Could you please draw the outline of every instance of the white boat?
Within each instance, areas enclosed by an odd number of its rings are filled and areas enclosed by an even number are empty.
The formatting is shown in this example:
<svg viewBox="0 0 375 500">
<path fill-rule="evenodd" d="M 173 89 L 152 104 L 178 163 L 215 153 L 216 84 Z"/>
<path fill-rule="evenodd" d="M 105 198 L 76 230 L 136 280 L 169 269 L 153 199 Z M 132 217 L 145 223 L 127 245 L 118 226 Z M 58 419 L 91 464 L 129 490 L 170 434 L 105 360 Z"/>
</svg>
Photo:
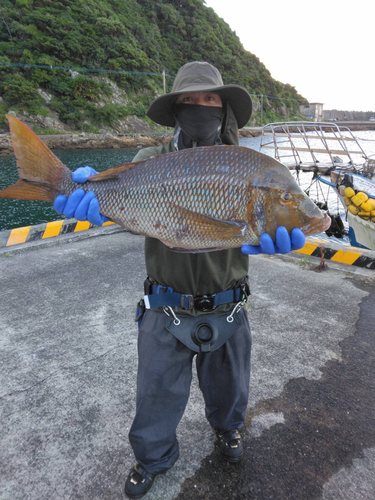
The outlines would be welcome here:
<svg viewBox="0 0 375 500">
<path fill-rule="evenodd" d="M 343 189 L 339 187 L 348 185 L 352 187 L 356 193 L 361 192 L 365 193 L 370 197 L 375 200 L 375 177 L 371 175 L 371 177 L 364 177 L 362 174 L 350 173 L 338 169 L 330 173 L 331 182 L 338 186 L 337 191 L 338 197 L 345 208 L 347 208 L 344 201 Z M 375 222 L 370 220 L 372 219 L 366 220 L 358 215 L 354 215 L 347 209 L 347 219 L 349 226 L 349 238 L 352 246 L 355 246 L 375 250 Z M 324 178 L 320 180 L 324 182 Z"/>
<path fill-rule="evenodd" d="M 348 127 L 339 126 L 335 123 L 321 122 L 279 122 L 267 124 L 263 127 L 260 147 L 262 151 L 271 154 L 290 169 L 300 172 L 312 172 L 314 180 L 331 186 L 345 211 L 350 245 L 375 250 L 375 217 L 370 216 L 363 218 L 365 212 L 358 211 L 363 215 L 355 215 L 350 212 L 344 200 L 344 187 L 352 187 L 355 193 L 362 192 L 375 201 L 375 160 L 369 158 L 362 147 L 359 141 Z M 330 214 L 334 223 L 340 216 Z"/>
</svg>

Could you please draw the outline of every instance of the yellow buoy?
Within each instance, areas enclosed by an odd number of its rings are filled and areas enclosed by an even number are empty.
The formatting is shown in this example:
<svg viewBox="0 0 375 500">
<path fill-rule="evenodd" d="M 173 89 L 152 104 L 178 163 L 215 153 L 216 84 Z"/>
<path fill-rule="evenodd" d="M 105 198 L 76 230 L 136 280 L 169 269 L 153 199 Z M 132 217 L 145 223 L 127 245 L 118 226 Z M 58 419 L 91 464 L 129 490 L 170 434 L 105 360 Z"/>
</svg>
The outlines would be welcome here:
<svg viewBox="0 0 375 500">
<path fill-rule="evenodd" d="M 347 196 L 344 196 L 344 202 L 346 206 L 349 206 L 351 203 L 350 197 L 349 199 Z"/>
<path fill-rule="evenodd" d="M 351 199 L 351 203 L 355 205 L 357 207 L 358 207 L 365 201 L 362 198 L 357 195 L 353 195 Z"/>
<path fill-rule="evenodd" d="M 362 211 L 371 212 L 372 208 L 372 204 L 367 201 L 363 203 L 362 203 L 360 208 L 361 208 Z"/>
<path fill-rule="evenodd" d="M 350 198 L 355 195 L 355 191 L 350 187 L 346 187 L 344 191 L 344 195 L 349 198 Z"/>
<path fill-rule="evenodd" d="M 367 220 L 370 218 L 371 214 L 369 211 L 362 211 L 362 210 L 358 212 L 358 216 L 359 216 Z"/>
<path fill-rule="evenodd" d="M 362 192 L 358 192 L 357 195 L 360 199 L 362 199 L 363 202 L 366 202 L 368 199 L 368 195 L 366 193 Z"/>
<path fill-rule="evenodd" d="M 348 208 L 349 212 L 353 214 L 353 215 L 357 215 L 359 212 L 360 211 L 359 208 L 354 205 L 349 205 Z"/>
</svg>

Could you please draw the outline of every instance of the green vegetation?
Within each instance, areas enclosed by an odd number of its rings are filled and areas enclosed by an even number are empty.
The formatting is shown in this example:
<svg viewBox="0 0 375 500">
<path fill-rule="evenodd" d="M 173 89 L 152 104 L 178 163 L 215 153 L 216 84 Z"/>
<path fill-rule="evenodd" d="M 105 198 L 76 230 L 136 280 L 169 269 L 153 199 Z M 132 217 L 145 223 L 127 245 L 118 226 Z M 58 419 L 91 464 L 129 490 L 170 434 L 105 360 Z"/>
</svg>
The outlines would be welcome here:
<svg viewBox="0 0 375 500">
<path fill-rule="evenodd" d="M 191 60 L 205 60 L 215 65 L 222 73 L 225 83 L 237 83 L 247 88 L 250 93 L 268 95 L 278 99 L 263 99 L 263 121 L 277 120 L 286 115 L 290 118 L 298 116 L 298 100 L 304 100 L 292 86 L 273 80 L 269 72 L 256 56 L 245 50 L 234 32 L 201 0 L 2 0 L 0 10 L 0 63 L 9 63 L 142 72 L 146 74 L 106 74 L 81 72 L 78 76 L 69 71 L 46 68 L 0 66 L 0 124 L 4 122 L 4 113 L 11 109 L 47 116 L 52 111 L 72 129 L 91 131 L 102 126 L 111 127 L 116 120 L 122 120 L 131 115 L 142 117 L 152 99 L 163 92 L 161 72 L 165 69 L 167 75 L 175 75 L 180 66 Z M 114 99 L 114 88 L 122 92 L 121 99 Z M 40 91 L 46 92 L 51 98 L 47 104 Z M 167 76 L 167 90 L 171 89 L 173 79 Z M 259 124 L 261 116 L 259 112 L 253 115 Z M 161 76 L 153 76 L 145 73 L 156 73 Z"/>
</svg>

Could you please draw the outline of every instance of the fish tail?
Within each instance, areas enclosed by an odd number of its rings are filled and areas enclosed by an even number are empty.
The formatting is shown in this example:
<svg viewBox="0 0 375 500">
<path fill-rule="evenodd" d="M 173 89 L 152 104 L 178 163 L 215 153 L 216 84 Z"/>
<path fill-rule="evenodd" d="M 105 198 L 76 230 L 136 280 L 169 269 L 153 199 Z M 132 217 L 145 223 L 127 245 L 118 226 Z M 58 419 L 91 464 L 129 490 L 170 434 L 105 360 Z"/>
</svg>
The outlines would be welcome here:
<svg viewBox="0 0 375 500">
<path fill-rule="evenodd" d="M 0 198 L 16 198 L 20 199 L 48 201 L 53 202 L 56 196 L 63 192 L 63 181 L 66 174 L 70 175 L 70 171 L 26 125 L 16 118 L 6 114 L 9 123 L 14 151 L 16 159 L 19 176 L 18 181 L 0 192 Z"/>
</svg>

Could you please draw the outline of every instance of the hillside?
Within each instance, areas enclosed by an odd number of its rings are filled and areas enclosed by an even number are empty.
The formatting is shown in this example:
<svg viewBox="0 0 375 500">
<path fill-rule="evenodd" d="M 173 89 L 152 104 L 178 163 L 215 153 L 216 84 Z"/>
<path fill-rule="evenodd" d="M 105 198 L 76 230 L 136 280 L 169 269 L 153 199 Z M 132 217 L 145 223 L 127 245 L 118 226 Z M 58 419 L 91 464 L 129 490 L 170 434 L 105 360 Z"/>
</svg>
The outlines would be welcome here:
<svg viewBox="0 0 375 500">
<path fill-rule="evenodd" d="M 238 38 L 228 25 L 200 0 L 2 0 L 0 11 L 0 127 L 6 129 L 5 113 L 11 110 L 24 116 L 36 132 L 51 133 L 67 131 L 82 131 L 96 133 L 106 131 L 124 132 L 150 129 L 152 122 L 145 117 L 145 111 L 153 98 L 163 93 L 162 70 L 166 72 L 166 90 L 171 91 L 174 76 L 181 65 L 191 60 L 205 60 L 217 66 L 222 73 L 225 83 L 236 83 L 244 86 L 252 94 L 268 96 L 273 98 L 263 97 L 263 120 L 272 121 L 279 119 L 298 117 L 298 105 L 303 99 L 291 85 L 275 81 L 257 57 L 244 49 Z M 260 123 L 259 99 L 254 97 L 254 112 L 251 124 Z M 56 68 L 80 68 L 79 72 Z"/>
</svg>

